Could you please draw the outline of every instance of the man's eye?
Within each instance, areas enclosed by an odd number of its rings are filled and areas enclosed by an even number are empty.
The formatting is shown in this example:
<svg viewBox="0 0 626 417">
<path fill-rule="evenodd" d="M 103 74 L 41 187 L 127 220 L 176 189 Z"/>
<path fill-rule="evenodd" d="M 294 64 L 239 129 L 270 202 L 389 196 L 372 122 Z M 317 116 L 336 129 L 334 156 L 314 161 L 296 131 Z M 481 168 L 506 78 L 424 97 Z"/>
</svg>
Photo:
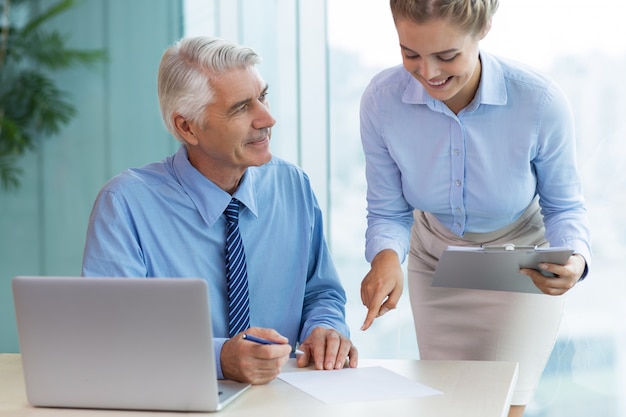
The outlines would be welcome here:
<svg viewBox="0 0 626 417">
<path fill-rule="evenodd" d="M 414 60 L 419 58 L 419 55 L 411 55 L 405 54 L 404 57 L 405 59 L 410 60 Z"/>
<path fill-rule="evenodd" d="M 260 101 L 264 103 L 266 102 L 268 93 L 266 92 L 262 94 L 261 94 L 259 98 L 259 102 Z"/>
</svg>

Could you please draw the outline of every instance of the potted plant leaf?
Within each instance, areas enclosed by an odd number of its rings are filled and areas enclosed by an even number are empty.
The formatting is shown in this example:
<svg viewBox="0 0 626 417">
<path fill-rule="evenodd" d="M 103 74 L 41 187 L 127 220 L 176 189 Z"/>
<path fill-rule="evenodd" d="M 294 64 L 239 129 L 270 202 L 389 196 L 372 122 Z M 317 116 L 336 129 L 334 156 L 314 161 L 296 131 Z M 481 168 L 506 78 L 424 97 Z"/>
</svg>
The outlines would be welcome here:
<svg viewBox="0 0 626 417">
<path fill-rule="evenodd" d="M 68 48 L 66 35 L 53 28 L 48 24 L 51 19 L 74 6 L 75 0 L 62 0 L 55 2 L 42 2 L 30 0 L 0 0 L 0 187 L 6 190 L 19 187 L 19 178 L 22 171 L 19 167 L 19 157 L 27 151 L 35 149 L 38 143 L 47 136 L 56 133 L 76 115 L 76 110 L 66 93 L 57 88 L 51 74 L 55 71 L 77 65 L 92 64 L 104 58 L 104 52 L 100 50 L 85 50 Z"/>
</svg>

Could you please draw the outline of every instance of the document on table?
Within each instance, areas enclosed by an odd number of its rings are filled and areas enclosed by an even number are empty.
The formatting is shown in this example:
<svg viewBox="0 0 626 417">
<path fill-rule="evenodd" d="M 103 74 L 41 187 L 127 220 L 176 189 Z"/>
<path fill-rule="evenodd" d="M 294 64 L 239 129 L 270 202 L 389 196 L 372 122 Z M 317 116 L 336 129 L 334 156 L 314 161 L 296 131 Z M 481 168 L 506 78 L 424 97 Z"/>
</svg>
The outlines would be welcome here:
<svg viewBox="0 0 626 417">
<path fill-rule="evenodd" d="M 280 373 L 278 377 L 284 381 L 326 403 L 331 404 L 354 402 L 375 401 L 405 398 L 413 398 L 439 395 L 443 393 L 398 374 L 383 367 L 346 368 L 339 370 L 316 370 Z"/>
<path fill-rule="evenodd" d="M 553 247 L 516 246 L 512 244 L 477 247 L 467 247 L 451 246 L 446 249 L 440 259 L 434 275 L 432 287 L 462 288 L 543 294 L 534 284 L 531 278 L 519 272 L 520 268 L 538 269 L 538 264 L 543 262 L 564 265 L 573 252 L 570 248 Z"/>
</svg>

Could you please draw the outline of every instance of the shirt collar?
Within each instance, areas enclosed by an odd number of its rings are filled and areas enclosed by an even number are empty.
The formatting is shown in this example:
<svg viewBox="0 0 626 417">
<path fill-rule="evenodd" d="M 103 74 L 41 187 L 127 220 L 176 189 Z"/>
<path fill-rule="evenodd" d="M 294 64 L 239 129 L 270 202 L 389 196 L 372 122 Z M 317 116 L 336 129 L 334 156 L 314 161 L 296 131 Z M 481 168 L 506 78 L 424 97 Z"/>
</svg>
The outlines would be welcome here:
<svg viewBox="0 0 626 417">
<path fill-rule="evenodd" d="M 258 210 L 255 187 L 255 174 L 254 169 L 248 167 L 236 191 L 232 196 L 220 188 L 213 182 L 200 173 L 189 161 L 186 147 L 182 145 L 173 157 L 173 166 L 174 174 L 184 190 L 193 202 L 201 215 L 210 227 L 212 226 L 221 216 L 233 197 L 237 198 L 246 208 L 250 210 L 255 217 L 258 217 Z"/>
<path fill-rule="evenodd" d="M 498 105 L 505 105 L 507 102 L 507 96 L 504 73 L 498 61 L 492 55 L 482 52 L 479 53 L 481 61 L 481 78 L 475 101 L 477 104 Z M 431 97 L 417 80 L 410 74 L 410 79 L 405 89 L 402 99 L 403 103 L 414 104 L 426 104 L 434 110 L 442 110 L 446 106 L 441 102 Z"/>
<path fill-rule="evenodd" d="M 487 53 L 481 51 L 480 54 L 482 69 L 481 80 L 477 96 L 479 103 L 490 105 L 507 105 L 507 93 L 504 72 L 500 64 L 495 57 Z"/>
</svg>

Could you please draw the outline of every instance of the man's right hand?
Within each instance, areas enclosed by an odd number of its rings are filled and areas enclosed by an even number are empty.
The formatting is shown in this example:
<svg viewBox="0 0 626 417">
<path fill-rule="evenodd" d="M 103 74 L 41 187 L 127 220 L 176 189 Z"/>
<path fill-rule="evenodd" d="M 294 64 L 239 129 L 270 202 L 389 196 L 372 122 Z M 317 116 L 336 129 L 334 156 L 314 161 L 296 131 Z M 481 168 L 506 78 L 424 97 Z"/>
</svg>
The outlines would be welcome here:
<svg viewBox="0 0 626 417">
<path fill-rule="evenodd" d="M 246 382 L 256 385 L 268 383 L 277 377 L 283 365 L 288 361 L 292 348 L 287 338 L 272 329 L 256 328 L 249 328 L 245 333 L 275 342 L 277 344 L 259 344 L 242 338 L 243 332 L 226 341 L 223 346 L 220 355 L 222 370 L 225 378 L 241 382 Z"/>
<path fill-rule="evenodd" d="M 377 254 L 371 262 L 371 270 L 364 278 L 361 285 L 361 296 L 363 304 L 368 308 L 368 313 L 360 330 L 367 330 L 371 325 L 375 319 L 396 308 L 398 302 L 403 291 L 404 275 L 396 252 L 390 249 L 385 249 Z"/>
</svg>

